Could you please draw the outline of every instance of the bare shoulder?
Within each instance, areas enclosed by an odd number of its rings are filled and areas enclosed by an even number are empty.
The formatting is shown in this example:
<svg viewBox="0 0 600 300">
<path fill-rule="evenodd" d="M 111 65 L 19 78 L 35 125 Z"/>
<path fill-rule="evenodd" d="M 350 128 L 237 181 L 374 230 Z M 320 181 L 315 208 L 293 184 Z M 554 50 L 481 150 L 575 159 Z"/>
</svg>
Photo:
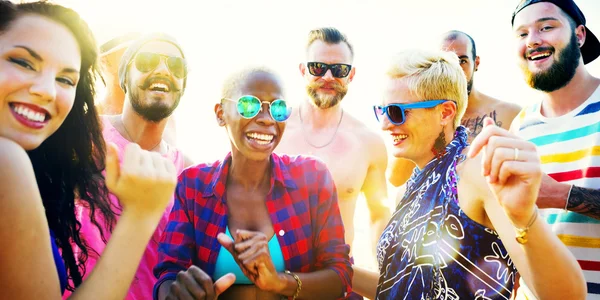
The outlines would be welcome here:
<svg viewBox="0 0 600 300">
<path fill-rule="evenodd" d="M 514 118 L 519 112 L 522 108 L 518 104 L 506 101 L 501 100 L 484 94 L 487 103 L 500 115 L 505 118 Z"/>
<path fill-rule="evenodd" d="M 507 116 L 511 116 L 513 118 L 521 111 L 522 107 L 519 105 L 514 103 L 498 100 L 498 110 L 504 112 Z"/>
<path fill-rule="evenodd" d="M 492 109 L 491 110 L 498 126 L 507 129 L 511 126 L 512 122 L 523 108 L 517 104 L 497 99 L 486 95 L 487 101 Z"/>
<path fill-rule="evenodd" d="M 0 186 L 2 193 L 0 193 L 0 206 L 9 206 L 16 204 L 20 206 L 25 206 L 32 201 L 31 198 L 21 199 L 23 195 L 27 195 L 32 193 L 39 195 L 38 189 L 32 164 L 25 150 L 19 145 L 13 141 L 5 138 L 0 138 L 0 163 L 2 166 L 2 172 L 0 172 Z M 26 201 L 25 203 L 20 201 Z"/>
<path fill-rule="evenodd" d="M 356 138 L 358 138 L 364 146 L 364 149 L 377 161 L 381 161 L 383 158 L 387 164 L 387 153 L 385 144 L 383 138 L 379 132 L 375 130 L 370 128 L 365 124 L 361 121 L 354 117 L 349 114 L 347 115 L 349 116 L 346 120 L 345 128 L 350 131 L 356 134 Z"/>
<path fill-rule="evenodd" d="M 19 171 L 19 169 L 15 169 L 27 166 L 31 167 L 31 163 L 28 156 L 26 152 L 20 145 L 15 142 L 11 140 L 6 138 L 0 137 L 0 162 L 2 166 L 3 171 L 1 176 L 5 176 L 12 171 Z"/>
</svg>

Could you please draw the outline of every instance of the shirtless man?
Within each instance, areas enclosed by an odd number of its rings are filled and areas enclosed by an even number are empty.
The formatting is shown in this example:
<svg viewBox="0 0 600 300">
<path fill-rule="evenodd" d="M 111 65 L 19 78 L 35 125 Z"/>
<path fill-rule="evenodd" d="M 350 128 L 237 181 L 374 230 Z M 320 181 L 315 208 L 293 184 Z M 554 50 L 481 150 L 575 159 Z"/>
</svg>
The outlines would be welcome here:
<svg viewBox="0 0 600 300">
<path fill-rule="evenodd" d="M 354 214 L 358 196 L 363 192 L 370 212 L 370 217 L 373 230 L 371 236 L 376 242 L 389 219 L 390 211 L 383 203 L 387 197 L 387 189 L 385 175 L 387 156 L 385 145 L 379 134 L 369 129 L 354 117 L 344 112 L 341 103 L 355 74 L 355 68 L 351 66 L 353 59 L 353 50 L 345 35 L 334 28 L 321 28 L 313 30 L 309 33 L 306 51 L 306 61 L 299 65 L 300 72 L 306 81 L 307 96 L 299 107 L 295 109 L 287 123 L 286 133 L 275 152 L 294 155 L 299 154 L 316 156 L 325 162 L 333 176 L 337 189 L 339 205 L 345 229 L 345 242 L 352 246 L 354 235 Z"/>
<path fill-rule="evenodd" d="M 441 37 L 440 42 L 440 49 L 453 52 L 458 56 L 462 68 L 467 79 L 468 84 L 467 88 L 469 97 L 466 112 L 462 118 L 461 125 L 465 126 L 469 131 L 469 143 L 480 133 L 483 128 L 483 121 L 485 117 L 489 117 L 493 119 L 497 125 L 505 129 L 509 129 L 511 123 L 521 109 L 518 105 L 499 100 L 485 94 L 476 89 L 473 84 L 474 78 L 474 74 L 478 69 L 480 62 L 480 58 L 476 52 L 476 46 L 474 41 L 468 34 L 455 30 L 444 33 Z M 391 158 L 388 179 L 392 185 L 398 187 L 404 184 L 408 179 L 412 173 L 415 165 L 411 162 L 403 159 Z M 403 193 L 399 193 L 398 197 L 402 197 Z"/>
<path fill-rule="evenodd" d="M 140 33 L 129 33 L 114 38 L 100 46 L 100 57 L 102 68 L 102 73 L 106 86 L 106 91 L 103 98 L 96 104 L 99 114 L 104 115 L 118 115 L 122 114 L 125 100 L 125 93 L 121 87 L 118 74 L 119 63 L 122 56 L 132 42 L 142 36 Z M 163 139 L 171 145 L 175 146 L 176 142 L 175 121 L 173 117 L 169 117 L 166 127 L 163 134 Z"/>
</svg>

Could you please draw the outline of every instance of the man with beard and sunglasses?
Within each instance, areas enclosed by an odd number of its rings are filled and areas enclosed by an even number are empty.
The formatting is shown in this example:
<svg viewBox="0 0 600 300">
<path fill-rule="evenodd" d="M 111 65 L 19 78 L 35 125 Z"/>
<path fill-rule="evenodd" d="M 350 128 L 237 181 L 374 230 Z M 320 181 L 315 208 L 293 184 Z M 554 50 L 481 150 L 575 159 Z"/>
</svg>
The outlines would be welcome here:
<svg viewBox="0 0 600 300">
<path fill-rule="evenodd" d="M 372 228 L 373 248 L 389 219 L 390 211 L 384 204 L 387 197 L 387 187 L 385 175 L 387 156 L 385 145 L 379 134 L 367 128 L 365 124 L 345 112 L 341 103 L 355 74 L 356 69 L 352 66 L 353 56 L 353 48 L 346 36 L 337 29 L 328 27 L 310 31 L 306 48 L 306 62 L 300 63 L 299 69 L 306 82 L 307 96 L 298 109 L 293 112 L 288 122 L 286 134 L 277 149 L 277 153 L 312 155 L 324 161 L 333 176 L 338 195 L 340 209 L 345 230 L 345 242 L 352 246 L 354 235 L 354 217 L 357 200 L 360 194 L 364 194 L 369 209 Z"/>
<path fill-rule="evenodd" d="M 121 87 L 118 73 L 119 63 L 128 46 L 137 39 L 143 36 L 141 33 L 132 32 L 117 36 L 106 42 L 100 46 L 100 58 L 102 69 L 102 73 L 105 84 L 104 96 L 98 102 L 96 106 L 100 114 L 109 115 L 117 115 L 123 113 L 123 108 L 125 101 L 125 92 Z M 175 118 L 172 116 L 168 118 L 167 125 L 163 134 L 163 139 L 171 145 L 176 145 L 176 133 Z"/>
<path fill-rule="evenodd" d="M 480 62 L 480 56 L 477 55 L 476 49 L 476 45 L 472 37 L 466 33 L 456 30 L 451 30 L 441 35 L 439 46 L 441 50 L 453 52 L 458 56 L 461 67 L 467 79 L 468 104 L 467 109 L 461 121 L 461 125 L 469 130 L 469 143 L 480 133 L 484 126 L 483 120 L 488 116 L 495 121 L 496 125 L 505 129 L 509 129 L 511 123 L 521 109 L 519 105 L 499 100 L 483 93 L 474 87 L 474 74 L 478 69 Z M 388 179 L 391 184 L 397 187 L 403 185 L 410 176 L 414 167 L 413 163 L 404 159 L 392 157 L 388 171 Z M 404 193 L 399 193 L 400 197 Z"/>
<path fill-rule="evenodd" d="M 174 38 L 160 33 L 143 36 L 133 42 L 124 53 L 119 63 L 119 83 L 125 94 L 123 113 L 119 115 L 102 116 L 104 137 L 106 142 L 115 144 L 120 150 L 120 155 L 124 153 L 123 149 L 130 143 L 136 143 L 143 149 L 173 160 L 178 173 L 191 164 L 178 149 L 164 141 L 163 136 L 167 121 L 178 105 L 186 86 L 187 69 L 184 54 L 180 46 Z M 151 270 L 157 263 L 158 243 L 167 223 L 168 216 L 173 205 L 172 200 L 167 207 L 151 240 L 147 246 L 126 299 L 152 299 L 152 290 L 156 280 Z M 81 234 L 89 245 L 100 255 L 106 245 L 100 234 L 89 218 L 89 212 L 86 207 L 78 206 L 78 218 L 81 223 Z M 87 275 L 93 269 L 99 256 L 90 255 L 85 265 Z M 109 195 L 117 217 L 121 210 L 121 205 L 115 196 Z M 104 228 L 106 239 L 110 236 L 109 228 Z"/>
<path fill-rule="evenodd" d="M 600 189 L 600 122 L 600 79 L 591 75 L 585 65 L 596 59 L 600 54 L 600 42 L 586 26 L 586 20 L 581 10 L 572 0 L 527 0 L 520 3 L 512 15 L 512 25 L 518 47 L 518 59 L 526 81 L 531 87 L 542 92 L 541 101 L 529 107 L 524 108 L 512 124 L 511 129 L 522 137 L 536 144 L 542 164 L 544 175 L 537 202 L 538 207 L 543 209 L 543 215 L 554 231 L 578 259 L 587 281 L 588 298 L 600 298 Z M 528 289 L 521 289 L 526 295 Z"/>
</svg>

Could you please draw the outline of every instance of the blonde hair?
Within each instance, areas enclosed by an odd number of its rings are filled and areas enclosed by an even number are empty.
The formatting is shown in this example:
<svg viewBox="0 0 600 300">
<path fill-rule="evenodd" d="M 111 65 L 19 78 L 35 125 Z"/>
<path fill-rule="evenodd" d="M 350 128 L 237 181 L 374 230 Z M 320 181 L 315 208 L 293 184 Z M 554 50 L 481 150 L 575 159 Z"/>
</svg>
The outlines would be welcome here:
<svg viewBox="0 0 600 300">
<path fill-rule="evenodd" d="M 387 71 L 387 76 L 393 79 L 403 79 L 413 94 L 424 101 L 442 99 L 454 101 L 457 106 L 457 110 L 454 120 L 454 129 L 460 125 L 460 121 L 466 110 L 468 98 L 466 78 L 455 53 L 438 50 L 405 50 L 395 55 Z"/>
</svg>

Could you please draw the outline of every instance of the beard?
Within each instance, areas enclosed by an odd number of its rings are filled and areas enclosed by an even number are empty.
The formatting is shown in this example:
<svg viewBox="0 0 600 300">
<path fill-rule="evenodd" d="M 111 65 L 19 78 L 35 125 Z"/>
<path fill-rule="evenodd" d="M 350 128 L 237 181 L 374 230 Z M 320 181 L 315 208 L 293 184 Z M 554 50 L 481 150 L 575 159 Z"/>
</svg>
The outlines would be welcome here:
<svg viewBox="0 0 600 300">
<path fill-rule="evenodd" d="M 318 93 L 318 89 L 324 85 L 318 82 L 311 82 L 306 86 L 306 90 L 314 105 L 322 109 L 327 109 L 336 106 L 346 95 L 348 90 L 347 86 L 345 86 L 336 82 L 332 82 L 330 85 L 335 91 L 335 95 L 323 95 Z"/>
<path fill-rule="evenodd" d="M 474 75 L 473 74 L 469 80 L 468 79 L 467 86 L 467 90 L 469 96 L 472 90 L 473 83 L 473 79 Z"/>
<path fill-rule="evenodd" d="M 559 89 L 565 86 L 571 81 L 574 76 L 580 60 L 581 54 L 575 34 L 572 34 L 569 44 L 560 52 L 558 58 L 554 64 L 544 71 L 533 73 L 528 69 L 527 62 L 527 58 L 525 57 L 526 63 L 521 65 L 526 81 L 530 87 L 545 92 L 551 92 Z M 534 50 L 535 51 L 551 51 L 556 54 L 554 47 L 541 47 Z"/>
<path fill-rule="evenodd" d="M 173 104 L 169 106 L 162 101 L 151 101 L 151 103 L 145 103 L 149 100 L 154 100 L 152 99 L 141 99 L 140 93 L 138 88 L 142 88 L 131 84 L 128 88 L 128 91 L 131 91 L 129 99 L 135 112 L 141 116 L 145 120 L 150 122 L 157 123 L 171 116 L 174 111 L 177 107 L 180 101 L 182 94 L 182 90 L 172 90 L 173 95 L 175 100 Z"/>
</svg>

